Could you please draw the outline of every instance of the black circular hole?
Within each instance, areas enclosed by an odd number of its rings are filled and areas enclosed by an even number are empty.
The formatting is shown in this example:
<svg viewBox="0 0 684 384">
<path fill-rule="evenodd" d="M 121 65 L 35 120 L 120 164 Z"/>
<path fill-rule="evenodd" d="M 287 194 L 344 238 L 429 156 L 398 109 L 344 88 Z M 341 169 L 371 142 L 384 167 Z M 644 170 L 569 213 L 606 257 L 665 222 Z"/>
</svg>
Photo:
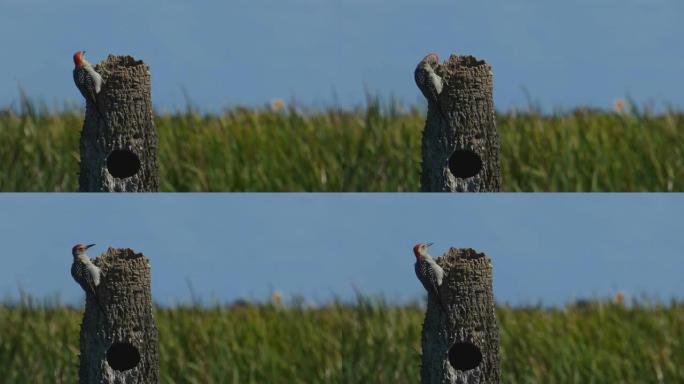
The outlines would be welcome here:
<svg viewBox="0 0 684 384">
<path fill-rule="evenodd" d="M 127 178 L 133 176 L 139 171 L 141 164 L 137 155 L 128 150 L 117 149 L 119 150 L 113 150 L 109 155 L 106 162 L 108 171 L 113 177 L 120 178 Z"/>
<path fill-rule="evenodd" d="M 482 355 L 478 347 L 471 343 L 467 342 L 457 342 L 449 349 L 448 356 L 451 366 L 457 370 L 464 371 L 476 368 L 482 362 Z"/>
<path fill-rule="evenodd" d="M 125 371 L 136 367 L 140 361 L 140 355 L 137 349 L 132 344 L 124 342 L 118 342 L 112 344 L 108 350 L 106 356 L 109 366 L 114 369 L 120 371 Z"/>
<path fill-rule="evenodd" d="M 450 156 L 448 165 L 451 172 L 456 178 L 469 178 L 478 174 L 482 168 L 482 161 L 478 154 L 470 150 L 457 150 Z"/>
</svg>

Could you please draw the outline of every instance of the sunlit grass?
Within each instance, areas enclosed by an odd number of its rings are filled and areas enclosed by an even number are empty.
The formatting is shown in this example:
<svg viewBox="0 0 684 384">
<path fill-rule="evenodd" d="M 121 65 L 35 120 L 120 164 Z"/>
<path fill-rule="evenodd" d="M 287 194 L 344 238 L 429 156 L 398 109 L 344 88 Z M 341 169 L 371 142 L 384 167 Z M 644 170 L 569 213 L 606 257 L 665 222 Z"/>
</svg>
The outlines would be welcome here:
<svg viewBox="0 0 684 384">
<path fill-rule="evenodd" d="M 366 107 L 348 111 L 302 112 L 292 105 L 258 109 L 232 108 L 219 115 L 203 115 L 192 110 L 157 116 L 155 120 L 158 131 L 161 184 L 162 191 L 419 191 L 420 143 L 425 116 L 416 109 L 406 110 L 396 107 L 385 107 L 370 97 Z M 684 114 L 672 111 L 656 115 L 633 109 L 619 113 L 582 109 L 548 116 L 535 112 L 498 114 L 497 120 L 502 146 L 503 191 L 684 191 Z M 75 112 L 51 113 L 30 102 L 25 102 L 20 114 L 10 109 L 0 110 L 0 162 L 4 165 L 0 177 L 0 191 L 74 191 L 78 189 L 79 138 L 83 115 Z"/>
<path fill-rule="evenodd" d="M 162 383 L 418 383 L 420 365 L 420 336 L 423 313 L 418 305 L 391 306 L 379 301 L 359 297 L 355 303 L 347 304 L 336 303 L 318 309 L 299 306 L 255 305 L 202 307 L 156 308 L 155 313 L 159 328 Z M 556 309 L 499 307 L 497 314 L 501 327 L 503 383 L 667 383 L 684 382 L 684 304 L 676 302 L 668 304 L 638 304 L 626 307 L 621 304 L 593 301 L 580 305 Z M 0 377 L 7 383 L 72 383 L 77 381 L 80 310 L 53 304 L 29 302 L 18 305 L 0 304 Z"/>
</svg>

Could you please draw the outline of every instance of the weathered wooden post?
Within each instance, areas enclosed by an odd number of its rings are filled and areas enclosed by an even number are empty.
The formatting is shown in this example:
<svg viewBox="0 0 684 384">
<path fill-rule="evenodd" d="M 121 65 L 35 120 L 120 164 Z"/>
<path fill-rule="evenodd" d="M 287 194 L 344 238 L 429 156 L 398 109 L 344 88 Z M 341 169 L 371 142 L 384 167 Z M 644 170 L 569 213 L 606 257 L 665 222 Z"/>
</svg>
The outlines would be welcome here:
<svg viewBox="0 0 684 384">
<path fill-rule="evenodd" d="M 436 259 L 437 263 L 445 270 L 445 276 L 439 292 L 449 312 L 445 314 L 437 302 L 429 299 L 422 332 L 422 352 L 421 383 L 460 383 L 464 384 L 481 383 L 500 383 L 499 331 L 495 315 L 495 305 L 492 287 L 492 270 L 491 259 L 484 254 L 469 248 L 451 248 L 443 256 Z"/>
<path fill-rule="evenodd" d="M 422 158 L 421 191 L 426 192 L 498 192 L 501 187 L 501 173 L 499 160 L 500 146 L 497 132 L 493 96 L 493 76 L 491 66 L 484 61 L 471 56 L 461 56 L 451 55 L 447 61 L 440 65 L 436 54 L 430 54 L 419 63 L 415 73 L 416 83 L 428 100 L 428 112 L 422 139 Z M 437 92 L 425 92 L 424 89 L 435 89 Z"/>
<path fill-rule="evenodd" d="M 80 142 L 80 162 L 79 191 L 84 192 L 104 191 L 109 192 L 156 192 L 159 188 L 159 178 L 157 160 L 158 139 L 152 115 L 150 69 L 143 61 L 136 60 L 130 56 L 119 56 L 109 55 L 106 60 L 95 66 L 95 70 L 103 76 L 104 84 L 98 96 L 98 105 L 101 115 L 88 104 Z"/>
<path fill-rule="evenodd" d="M 158 333 L 152 311 L 149 260 L 141 253 L 136 253 L 130 249 L 115 249 L 110 247 L 103 255 L 95 259 L 94 263 L 102 269 L 103 277 L 97 291 L 102 311 L 91 296 L 87 300 L 80 333 L 80 356 L 79 379 L 80 384 L 99 383 L 159 383 Z"/>
</svg>

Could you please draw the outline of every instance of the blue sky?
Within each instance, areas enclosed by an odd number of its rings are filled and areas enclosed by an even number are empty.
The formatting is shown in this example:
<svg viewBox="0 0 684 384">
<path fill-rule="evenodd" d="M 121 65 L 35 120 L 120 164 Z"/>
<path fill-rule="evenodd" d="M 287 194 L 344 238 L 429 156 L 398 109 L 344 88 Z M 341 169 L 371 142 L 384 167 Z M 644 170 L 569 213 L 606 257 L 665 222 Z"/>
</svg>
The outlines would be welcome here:
<svg viewBox="0 0 684 384">
<path fill-rule="evenodd" d="M 63 106 L 67 100 L 82 103 L 71 77 L 72 55 L 76 50 L 87 50 L 91 61 L 100 62 L 108 53 L 131 54 L 150 63 L 153 77 L 153 103 L 164 111 L 185 106 L 182 87 L 186 88 L 193 103 L 205 111 L 215 111 L 230 105 L 263 105 L 276 98 L 294 99 L 305 106 L 363 105 L 364 88 L 385 98 L 392 96 L 407 104 L 425 103 L 413 82 L 412 71 L 419 59 L 432 50 L 445 59 L 450 53 L 473 54 L 493 64 L 495 76 L 495 103 L 500 110 L 528 106 L 525 88 L 533 101 L 547 110 L 585 105 L 610 108 L 616 98 L 630 96 L 640 105 L 647 103 L 680 107 L 684 104 L 683 86 L 684 50 L 680 48 L 684 35 L 684 2 L 677 0 L 602 0 L 556 1 L 542 0 L 462 2 L 443 0 L 261 0 L 205 1 L 173 0 L 158 1 L 0 0 L 0 41 L 4 52 L 0 67 L 0 106 L 17 104 L 20 84 L 31 97 L 43 100 L 50 106 Z"/>
<path fill-rule="evenodd" d="M 346 300 L 353 298 L 355 289 L 368 294 L 379 294 L 396 303 L 421 298 L 424 293 L 414 275 L 412 245 L 425 241 L 435 242 L 431 252 L 438 257 L 451 246 L 472 247 L 493 257 L 495 295 L 500 302 L 562 304 L 575 298 L 612 296 L 619 289 L 629 297 L 684 298 L 682 279 L 684 239 L 681 220 L 684 215 L 684 194 L 513 194 L 477 195 L 425 194 L 163 194 L 145 195 L 81 194 L 0 194 L 0 230 L 3 240 L 0 274 L 0 297 L 17 297 L 20 288 L 37 297 L 60 296 L 64 302 L 78 303 L 83 294 L 70 277 L 71 247 L 78 242 L 95 243 L 91 257 L 104 252 L 108 246 L 129 247 L 147 255 L 151 259 L 154 300 L 163 304 L 190 302 L 189 280 L 197 296 L 207 303 L 232 301 L 238 298 L 267 299 L 272 289 L 280 290 L 287 301 L 296 294 L 320 304 L 336 295 Z"/>
</svg>

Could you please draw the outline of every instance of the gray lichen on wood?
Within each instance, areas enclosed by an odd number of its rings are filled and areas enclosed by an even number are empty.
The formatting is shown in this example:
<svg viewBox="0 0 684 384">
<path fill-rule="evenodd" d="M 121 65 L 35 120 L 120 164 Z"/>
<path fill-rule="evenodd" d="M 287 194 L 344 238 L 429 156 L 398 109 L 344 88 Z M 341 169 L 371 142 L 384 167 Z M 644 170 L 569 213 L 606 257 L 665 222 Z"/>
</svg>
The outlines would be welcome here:
<svg viewBox="0 0 684 384">
<path fill-rule="evenodd" d="M 101 91 L 98 95 L 98 106 L 102 113 L 101 117 L 94 108 L 87 107 L 86 114 L 80 141 L 80 163 L 79 190 L 83 192 L 93 191 L 120 192 L 146 191 L 155 192 L 159 190 L 159 177 L 157 161 L 158 140 L 152 114 L 150 73 L 148 65 L 130 56 L 119 56 L 109 55 L 106 60 L 95 66 L 95 70 L 103 77 L 104 83 Z M 113 175 L 108 168 L 108 156 L 115 154 L 110 160 L 110 167 L 124 168 L 126 172 L 119 175 Z"/>
<path fill-rule="evenodd" d="M 102 269 L 103 278 L 97 289 L 99 298 L 105 313 L 97 308 L 94 299 L 87 300 L 80 333 L 80 356 L 79 383 L 159 383 L 158 335 L 155 321 L 152 311 L 151 284 L 149 260 L 142 254 L 129 249 L 119 249 L 109 248 L 106 253 L 94 260 L 95 264 Z M 108 361 L 107 352 L 114 343 L 128 344 L 138 351 L 141 360 L 130 369 L 120 370 L 112 368 Z M 113 356 L 112 358 L 127 359 L 132 356 Z"/>
<path fill-rule="evenodd" d="M 421 189 L 425 192 L 460 192 L 464 191 L 477 192 L 492 192 L 499 191 L 501 187 L 501 173 L 499 159 L 500 149 L 499 138 L 496 128 L 496 120 L 493 102 L 493 76 L 491 66 L 484 61 L 471 56 L 461 56 L 451 55 L 448 60 L 435 68 L 435 73 L 443 79 L 444 87 L 437 101 L 439 106 L 446 116 L 446 121 L 432 102 L 428 103 L 428 113 L 422 139 L 422 160 Z"/>
<path fill-rule="evenodd" d="M 495 315 L 495 304 L 492 287 L 492 267 L 490 258 L 469 248 L 451 248 L 443 256 L 436 259 L 437 263 L 445 270 L 445 277 L 439 291 L 449 311 L 446 317 L 438 303 L 430 299 L 423 326 L 422 337 L 422 355 L 421 380 L 422 384 L 435 383 L 500 383 L 499 329 Z M 475 347 L 481 354 L 481 361 L 471 369 L 455 369 L 452 364 L 467 357 L 456 354 L 450 363 L 449 351 L 456 343 L 466 343 Z"/>
</svg>

